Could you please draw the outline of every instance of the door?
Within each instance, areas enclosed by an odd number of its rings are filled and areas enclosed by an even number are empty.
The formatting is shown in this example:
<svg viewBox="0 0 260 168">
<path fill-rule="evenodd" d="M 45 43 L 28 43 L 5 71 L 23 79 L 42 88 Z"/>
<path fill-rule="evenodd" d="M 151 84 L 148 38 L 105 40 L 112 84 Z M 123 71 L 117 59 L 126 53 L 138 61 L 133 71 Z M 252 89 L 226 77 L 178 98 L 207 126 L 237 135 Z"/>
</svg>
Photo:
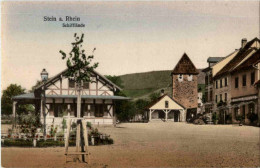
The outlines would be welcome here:
<svg viewBox="0 0 260 168">
<path fill-rule="evenodd" d="M 179 121 L 179 117 L 180 113 L 179 111 L 174 111 L 174 122 L 178 122 Z"/>
</svg>

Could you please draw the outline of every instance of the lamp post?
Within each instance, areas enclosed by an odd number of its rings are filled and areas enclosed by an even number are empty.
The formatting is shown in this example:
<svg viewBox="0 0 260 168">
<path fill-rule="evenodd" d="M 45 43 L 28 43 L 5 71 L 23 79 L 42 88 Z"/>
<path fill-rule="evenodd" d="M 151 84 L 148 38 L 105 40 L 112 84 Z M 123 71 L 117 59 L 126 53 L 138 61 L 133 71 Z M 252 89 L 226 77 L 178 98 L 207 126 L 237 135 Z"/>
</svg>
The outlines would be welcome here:
<svg viewBox="0 0 260 168">
<path fill-rule="evenodd" d="M 44 137 L 46 140 L 46 111 L 45 113 L 46 98 L 45 91 L 46 89 L 45 85 L 48 78 L 48 72 L 45 70 L 47 69 L 43 69 L 41 73 L 41 78 L 44 83 L 43 96 L 44 96 L 43 103 L 43 109 L 44 123 Z"/>
</svg>

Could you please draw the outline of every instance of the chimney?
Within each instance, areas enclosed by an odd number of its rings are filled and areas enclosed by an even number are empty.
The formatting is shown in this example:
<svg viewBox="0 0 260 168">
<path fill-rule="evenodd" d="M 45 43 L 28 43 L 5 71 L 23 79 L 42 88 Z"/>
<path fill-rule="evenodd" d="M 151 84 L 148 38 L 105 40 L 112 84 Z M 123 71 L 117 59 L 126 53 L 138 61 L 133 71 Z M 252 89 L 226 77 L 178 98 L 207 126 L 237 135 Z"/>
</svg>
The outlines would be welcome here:
<svg viewBox="0 0 260 168">
<path fill-rule="evenodd" d="M 244 48 L 247 43 L 247 39 L 245 38 L 244 37 L 241 41 L 241 48 Z"/>
<path fill-rule="evenodd" d="M 164 94 L 164 89 L 161 89 L 160 97 L 161 96 L 165 95 Z"/>
</svg>

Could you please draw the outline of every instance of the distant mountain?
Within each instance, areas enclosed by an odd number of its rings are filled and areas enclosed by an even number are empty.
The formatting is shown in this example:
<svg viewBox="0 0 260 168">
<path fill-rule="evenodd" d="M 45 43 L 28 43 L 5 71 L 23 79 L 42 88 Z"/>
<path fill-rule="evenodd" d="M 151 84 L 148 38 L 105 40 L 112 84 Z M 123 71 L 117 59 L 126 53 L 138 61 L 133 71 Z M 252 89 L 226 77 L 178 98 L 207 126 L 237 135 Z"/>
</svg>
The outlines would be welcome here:
<svg viewBox="0 0 260 168">
<path fill-rule="evenodd" d="M 148 98 L 149 95 L 154 92 L 158 92 L 162 89 L 164 89 L 166 93 L 170 94 L 171 96 L 172 85 L 171 70 L 166 70 L 162 71 L 155 71 L 139 73 L 128 74 L 119 76 L 123 82 L 124 90 L 124 92 L 126 95 L 135 99 L 140 98 Z M 205 76 L 201 69 L 199 69 L 198 82 L 199 85 L 200 83 L 200 86 L 204 86 L 205 82 L 205 80 L 204 82 Z"/>
</svg>

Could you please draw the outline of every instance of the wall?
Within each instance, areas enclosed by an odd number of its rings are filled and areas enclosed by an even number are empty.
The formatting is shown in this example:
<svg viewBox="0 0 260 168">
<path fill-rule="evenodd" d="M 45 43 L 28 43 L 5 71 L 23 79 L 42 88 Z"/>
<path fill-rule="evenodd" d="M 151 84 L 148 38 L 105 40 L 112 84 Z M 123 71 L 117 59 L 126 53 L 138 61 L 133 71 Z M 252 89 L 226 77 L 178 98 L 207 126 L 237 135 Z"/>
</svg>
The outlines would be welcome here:
<svg viewBox="0 0 260 168">
<path fill-rule="evenodd" d="M 222 101 L 225 102 L 225 93 L 227 93 L 227 102 L 226 100 L 227 106 L 230 106 L 231 102 L 231 88 L 232 84 L 231 77 L 230 75 L 226 75 L 224 76 L 223 76 L 214 80 L 213 83 L 213 102 L 214 104 L 213 111 L 217 111 L 217 105 L 219 101 L 220 103 L 220 94 L 222 94 Z M 225 86 L 225 78 L 227 78 L 227 86 Z M 220 80 L 222 80 L 222 88 L 220 88 Z M 216 88 L 216 81 L 218 81 L 218 88 Z M 216 94 L 218 98 L 217 103 L 216 101 Z M 230 110 L 229 111 L 230 113 Z"/>
<path fill-rule="evenodd" d="M 48 109 L 50 109 L 50 105 L 53 104 L 58 103 L 60 104 L 64 103 L 66 107 L 67 105 L 67 109 L 72 109 L 72 107 L 71 107 L 73 104 L 74 103 L 72 99 L 64 99 L 64 102 L 63 101 L 62 99 L 55 99 L 55 103 L 53 99 L 47 98 L 46 101 L 46 106 L 49 108 L 45 108 L 46 112 L 48 112 Z M 90 104 L 94 104 L 94 100 L 92 99 L 86 99 L 85 102 L 85 106 L 89 106 L 87 107 L 85 107 L 83 111 L 84 117 L 88 117 L 93 118 L 94 116 L 95 118 L 93 110 L 91 113 L 90 108 Z M 113 108 L 110 108 L 111 104 L 113 103 L 112 100 L 104 100 L 104 104 L 106 104 L 108 109 L 110 109 L 110 113 L 113 117 Z M 46 117 L 54 117 L 54 112 L 53 110 L 49 110 L 48 116 Z M 103 104 L 103 100 L 97 99 L 99 100 L 95 100 L 95 103 L 98 104 Z M 104 112 L 104 116 L 105 118 L 107 117 L 111 118 L 111 117 L 108 113 Z M 71 111 L 71 117 L 75 117 L 73 115 L 74 112 L 75 114 L 78 112 L 74 111 Z M 82 105 L 83 105 L 84 101 L 82 98 Z M 76 102 L 75 100 L 75 104 L 76 106 Z"/>
<path fill-rule="evenodd" d="M 166 96 L 158 102 L 153 106 L 149 109 L 177 109 L 175 110 L 179 109 L 183 109 L 183 107 L 182 107 L 173 101 L 169 96 Z M 169 105 L 168 108 L 165 108 L 165 101 L 168 101 Z"/>
<path fill-rule="evenodd" d="M 253 85 L 251 85 L 251 72 L 255 72 L 255 82 L 257 79 L 257 71 L 255 69 L 251 68 L 249 70 L 245 71 L 239 71 L 233 74 L 232 75 L 231 80 L 232 86 L 231 92 L 232 98 L 240 97 L 245 96 L 257 94 L 258 92 L 257 88 Z M 246 75 L 246 86 L 242 86 L 242 83 L 243 75 Z M 235 88 L 235 78 L 238 77 L 239 79 L 239 84 L 238 88 Z"/>
<path fill-rule="evenodd" d="M 193 75 L 193 79 L 192 81 L 188 81 L 188 75 L 183 75 L 183 81 L 181 82 L 178 81 L 178 75 L 172 75 L 173 83 L 173 97 L 175 100 L 186 108 L 197 108 L 198 104 L 197 99 L 198 94 L 197 89 L 198 85 L 197 84 L 197 75 Z"/>
<path fill-rule="evenodd" d="M 212 67 L 212 72 L 213 78 L 227 63 L 235 57 L 239 50 L 237 50 L 235 51 L 228 56 L 224 59 L 219 62 Z"/>
<path fill-rule="evenodd" d="M 56 81 L 53 85 L 49 86 L 47 90 L 46 91 L 46 95 L 77 95 L 77 92 L 76 87 L 72 88 L 69 87 L 69 81 L 67 78 L 63 77 L 61 78 L 63 79 Z M 112 89 L 107 86 L 106 86 L 98 80 L 97 79 L 96 77 L 92 77 L 92 80 L 97 82 L 95 82 L 89 83 L 89 89 L 82 89 L 82 90 L 81 94 L 84 95 L 113 95 L 113 89 Z"/>
</svg>

